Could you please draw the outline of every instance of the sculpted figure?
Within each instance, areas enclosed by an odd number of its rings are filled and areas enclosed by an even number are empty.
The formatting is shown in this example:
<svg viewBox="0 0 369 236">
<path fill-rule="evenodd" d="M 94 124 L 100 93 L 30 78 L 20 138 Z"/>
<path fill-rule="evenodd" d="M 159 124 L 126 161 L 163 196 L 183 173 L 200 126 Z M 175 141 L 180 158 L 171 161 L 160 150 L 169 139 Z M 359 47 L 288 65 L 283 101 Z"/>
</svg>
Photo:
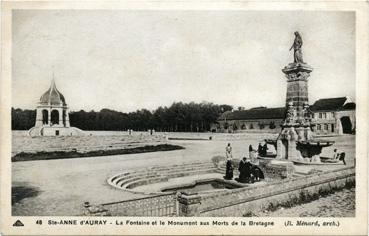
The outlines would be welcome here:
<svg viewBox="0 0 369 236">
<path fill-rule="evenodd" d="M 294 121 L 296 115 L 295 111 L 296 112 L 292 102 L 289 102 L 288 105 L 286 117 L 286 122 L 287 124 L 291 124 L 295 122 Z"/>
<path fill-rule="evenodd" d="M 303 44 L 302 39 L 299 33 L 299 32 L 296 31 L 294 34 L 295 34 L 295 37 L 294 42 L 290 49 L 290 50 L 294 49 L 294 63 L 304 63 L 301 49 L 302 45 Z"/>
<path fill-rule="evenodd" d="M 304 102 L 303 108 L 304 120 L 305 123 L 310 123 L 311 121 L 311 112 L 309 108 L 309 106 L 307 102 Z"/>
</svg>

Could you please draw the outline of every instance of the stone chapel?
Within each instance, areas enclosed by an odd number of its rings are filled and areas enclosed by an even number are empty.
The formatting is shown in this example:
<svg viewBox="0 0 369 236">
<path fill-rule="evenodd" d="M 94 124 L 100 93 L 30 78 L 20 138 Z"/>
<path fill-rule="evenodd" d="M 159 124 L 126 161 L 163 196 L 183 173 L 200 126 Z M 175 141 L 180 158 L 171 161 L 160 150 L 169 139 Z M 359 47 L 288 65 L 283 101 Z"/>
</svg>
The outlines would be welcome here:
<svg viewBox="0 0 369 236">
<path fill-rule="evenodd" d="M 77 128 L 70 126 L 69 117 L 69 109 L 67 105 L 64 97 L 62 93 L 57 89 L 55 84 L 55 80 L 53 78 L 50 88 L 41 96 L 36 109 L 36 119 L 35 126 L 29 130 L 29 136 L 63 136 L 84 135 L 83 131 Z"/>
</svg>

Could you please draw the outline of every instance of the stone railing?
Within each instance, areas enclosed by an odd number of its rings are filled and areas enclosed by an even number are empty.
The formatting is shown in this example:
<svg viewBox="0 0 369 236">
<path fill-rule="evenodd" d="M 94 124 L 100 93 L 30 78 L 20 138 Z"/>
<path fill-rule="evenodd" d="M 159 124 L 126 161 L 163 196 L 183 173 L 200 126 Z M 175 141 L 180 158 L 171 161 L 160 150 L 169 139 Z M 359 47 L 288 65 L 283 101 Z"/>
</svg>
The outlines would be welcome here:
<svg viewBox="0 0 369 236">
<path fill-rule="evenodd" d="M 318 173 L 314 175 L 302 177 L 286 179 L 261 186 L 255 186 L 231 190 L 219 191 L 213 194 L 181 194 L 178 199 L 179 205 L 179 216 L 242 216 L 250 212 L 257 212 L 261 210 L 266 209 L 271 205 L 276 205 L 296 199 L 302 196 L 318 196 L 323 192 L 341 189 L 347 185 L 355 183 L 355 167 L 347 167 L 329 172 Z"/>
<path fill-rule="evenodd" d="M 99 205 L 91 205 L 87 202 L 85 203 L 84 208 L 84 215 L 89 216 L 161 216 L 166 217 L 173 216 L 177 216 L 178 208 L 177 197 L 175 193 L 164 193 L 154 196 L 150 196 L 141 198 L 133 199 L 122 201 L 106 203 Z"/>
</svg>

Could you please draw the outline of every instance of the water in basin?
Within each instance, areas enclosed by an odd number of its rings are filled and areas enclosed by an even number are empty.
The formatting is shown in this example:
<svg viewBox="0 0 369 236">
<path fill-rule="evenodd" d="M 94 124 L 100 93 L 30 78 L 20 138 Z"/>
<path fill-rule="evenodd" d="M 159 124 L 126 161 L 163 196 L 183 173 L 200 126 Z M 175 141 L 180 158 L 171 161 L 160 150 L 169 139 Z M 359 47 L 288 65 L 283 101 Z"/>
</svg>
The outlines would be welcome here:
<svg viewBox="0 0 369 236">
<path fill-rule="evenodd" d="M 199 192 L 215 190 L 224 189 L 233 189 L 243 187 L 238 185 L 227 182 L 220 180 L 208 180 L 204 181 L 198 181 L 194 184 L 190 185 L 184 185 L 180 186 L 170 187 L 163 189 L 162 188 L 162 192 L 183 191 L 187 192 L 188 193 L 195 193 Z"/>
</svg>

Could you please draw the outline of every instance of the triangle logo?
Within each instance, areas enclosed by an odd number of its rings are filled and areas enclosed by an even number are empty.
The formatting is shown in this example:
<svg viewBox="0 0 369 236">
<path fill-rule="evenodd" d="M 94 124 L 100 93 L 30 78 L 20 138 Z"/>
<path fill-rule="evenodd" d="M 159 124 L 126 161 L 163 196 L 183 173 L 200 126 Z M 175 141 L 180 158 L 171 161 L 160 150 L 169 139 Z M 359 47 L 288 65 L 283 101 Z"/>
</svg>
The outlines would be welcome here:
<svg viewBox="0 0 369 236">
<path fill-rule="evenodd" d="M 14 227 L 18 227 L 23 226 L 25 225 L 19 220 L 17 220 L 13 225 Z"/>
</svg>

